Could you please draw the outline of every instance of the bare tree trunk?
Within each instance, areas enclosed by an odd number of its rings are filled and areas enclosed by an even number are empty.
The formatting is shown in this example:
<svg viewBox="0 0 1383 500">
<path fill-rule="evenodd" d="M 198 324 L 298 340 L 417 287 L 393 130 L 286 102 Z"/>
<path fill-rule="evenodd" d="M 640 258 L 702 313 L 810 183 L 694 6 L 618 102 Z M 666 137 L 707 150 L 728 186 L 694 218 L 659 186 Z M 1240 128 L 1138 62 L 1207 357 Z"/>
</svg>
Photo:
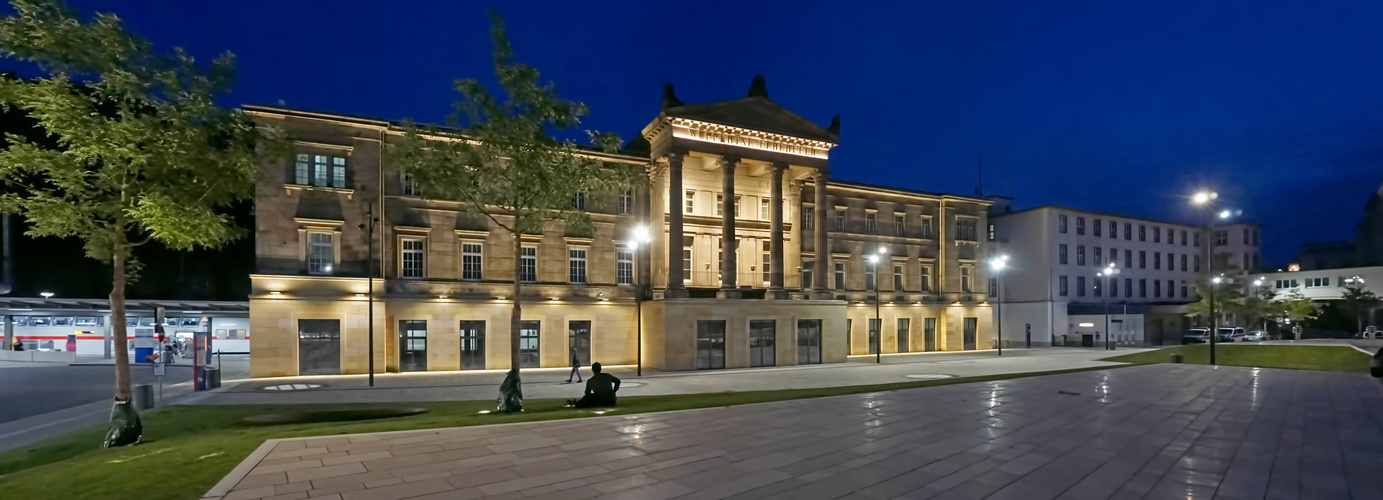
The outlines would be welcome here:
<svg viewBox="0 0 1383 500">
<path fill-rule="evenodd" d="M 114 334 L 114 347 L 116 379 L 115 397 L 116 401 L 129 401 L 132 393 L 131 385 L 126 316 L 125 298 L 126 286 L 126 259 L 118 248 L 114 253 L 112 258 L 113 270 L 113 285 L 109 298 L 109 303 L 111 311 L 112 330 Z M 117 241 L 117 248 L 123 245 L 124 241 Z"/>
<path fill-rule="evenodd" d="M 521 278 L 520 273 L 522 257 L 522 248 L 521 235 L 516 229 L 513 235 L 513 248 L 514 252 L 513 267 L 513 303 L 511 315 L 511 370 L 518 372 L 521 363 L 519 350 L 520 346 L 521 311 Z"/>
</svg>

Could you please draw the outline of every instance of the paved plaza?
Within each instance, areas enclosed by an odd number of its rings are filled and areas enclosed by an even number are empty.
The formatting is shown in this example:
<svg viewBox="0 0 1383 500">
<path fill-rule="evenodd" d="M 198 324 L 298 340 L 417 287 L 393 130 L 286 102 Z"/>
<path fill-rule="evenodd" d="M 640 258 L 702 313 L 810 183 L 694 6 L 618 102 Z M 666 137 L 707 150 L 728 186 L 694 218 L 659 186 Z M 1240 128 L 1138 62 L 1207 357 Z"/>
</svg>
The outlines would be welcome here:
<svg viewBox="0 0 1383 500">
<path fill-rule="evenodd" d="M 561 421 L 268 441 L 207 495 L 224 500 L 326 498 L 344 500 L 506 498 L 585 499 L 744 498 L 748 499 L 905 498 L 1082 499 L 1117 498 L 1383 498 L 1383 387 L 1361 374 L 1164 364 L 907 390 L 656 414 L 617 415 Z"/>
<path fill-rule="evenodd" d="M 1142 350 L 1048 349 L 1005 349 L 1002 358 L 993 351 L 923 353 L 882 356 L 878 365 L 873 356 L 854 356 L 849 363 L 686 372 L 662 372 L 645 369 L 642 377 L 636 377 L 634 367 L 611 367 L 605 370 L 624 380 L 620 396 L 657 395 L 832 387 L 915 381 L 920 379 L 996 375 L 1122 365 L 1098 359 Z M 375 377 L 375 387 L 369 388 L 364 375 L 259 379 L 240 381 L 218 391 L 194 395 L 180 400 L 180 404 L 275 404 L 403 402 L 493 400 L 505 375 L 504 370 L 380 374 Z M 578 398 L 584 386 L 564 383 L 570 371 L 566 368 L 523 369 L 524 394 L 528 398 Z M 309 390 L 280 391 L 263 389 L 287 384 L 320 387 Z M 582 367 L 583 377 L 591 374 L 589 367 Z"/>
</svg>

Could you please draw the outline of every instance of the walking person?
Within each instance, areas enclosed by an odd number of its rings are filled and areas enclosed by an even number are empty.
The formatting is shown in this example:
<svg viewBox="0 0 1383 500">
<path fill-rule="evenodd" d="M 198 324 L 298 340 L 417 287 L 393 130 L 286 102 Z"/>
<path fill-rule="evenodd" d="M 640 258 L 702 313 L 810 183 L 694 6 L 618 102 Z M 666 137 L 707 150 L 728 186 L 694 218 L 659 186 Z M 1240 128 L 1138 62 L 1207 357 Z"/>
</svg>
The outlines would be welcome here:
<svg viewBox="0 0 1383 500">
<path fill-rule="evenodd" d="M 572 369 L 567 381 L 567 383 L 572 383 L 572 378 L 575 377 L 578 384 L 582 381 L 580 370 L 581 365 L 579 356 L 577 351 L 573 348 L 571 351 L 571 361 Z"/>
</svg>

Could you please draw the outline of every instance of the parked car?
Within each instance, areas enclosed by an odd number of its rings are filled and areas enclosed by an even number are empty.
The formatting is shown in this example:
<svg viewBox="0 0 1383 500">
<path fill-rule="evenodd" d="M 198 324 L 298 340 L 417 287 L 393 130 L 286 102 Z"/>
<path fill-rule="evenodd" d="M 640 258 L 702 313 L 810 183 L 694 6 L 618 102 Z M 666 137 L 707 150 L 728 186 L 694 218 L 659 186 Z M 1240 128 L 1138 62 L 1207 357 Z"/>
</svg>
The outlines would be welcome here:
<svg viewBox="0 0 1383 500">
<path fill-rule="evenodd" d="M 1207 343 L 1209 336 L 1209 330 L 1206 328 L 1191 328 L 1183 335 L 1182 344 L 1203 343 Z"/>
<path fill-rule="evenodd" d="M 1242 341 L 1248 342 L 1250 341 L 1255 342 L 1259 342 L 1269 340 L 1269 336 L 1266 331 L 1260 330 L 1251 330 L 1243 337 Z"/>
<path fill-rule="evenodd" d="M 1238 327 L 1220 327 L 1218 330 L 1217 342 L 1231 342 L 1242 341 L 1246 334 L 1244 328 Z"/>
</svg>

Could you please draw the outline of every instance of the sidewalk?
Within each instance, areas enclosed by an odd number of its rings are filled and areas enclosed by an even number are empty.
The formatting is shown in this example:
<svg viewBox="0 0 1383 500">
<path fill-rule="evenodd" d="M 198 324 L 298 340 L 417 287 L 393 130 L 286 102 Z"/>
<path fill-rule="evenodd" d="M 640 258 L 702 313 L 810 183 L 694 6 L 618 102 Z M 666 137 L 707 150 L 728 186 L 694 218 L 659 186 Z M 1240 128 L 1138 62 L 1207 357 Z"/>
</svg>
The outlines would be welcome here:
<svg viewBox="0 0 1383 500">
<path fill-rule="evenodd" d="M 944 378 L 1009 374 L 1118 365 L 1097 359 L 1144 350 L 1124 349 L 1112 352 L 1099 349 L 1048 348 L 1042 349 L 1006 349 L 1002 358 L 992 351 L 933 353 L 882 356 L 882 363 L 876 364 L 874 356 L 852 356 L 848 363 L 690 372 L 661 372 L 645 369 L 642 377 L 636 376 L 633 366 L 611 367 L 606 371 L 622 379 L 621 396 L 656 395 L 797 389 L 891 383 Z M 368 387 L 365 375 L 293 377 L 241 381 L 210 392 L 196 394 L 179 400 L 177 404 L 281 404 L 455 401 L 493 399 L 505 373 L 504 369 L 469 372 L 442 372 L 375 375 L 375 387 Z M 583 385 L 565 383 L 568 368 L 523 369 L 524 393 L 527 398 L 568 398 L 580 396 Z M 589 368 L 582 368 L 583 375 L 590 376 Z"/>
</svg>

